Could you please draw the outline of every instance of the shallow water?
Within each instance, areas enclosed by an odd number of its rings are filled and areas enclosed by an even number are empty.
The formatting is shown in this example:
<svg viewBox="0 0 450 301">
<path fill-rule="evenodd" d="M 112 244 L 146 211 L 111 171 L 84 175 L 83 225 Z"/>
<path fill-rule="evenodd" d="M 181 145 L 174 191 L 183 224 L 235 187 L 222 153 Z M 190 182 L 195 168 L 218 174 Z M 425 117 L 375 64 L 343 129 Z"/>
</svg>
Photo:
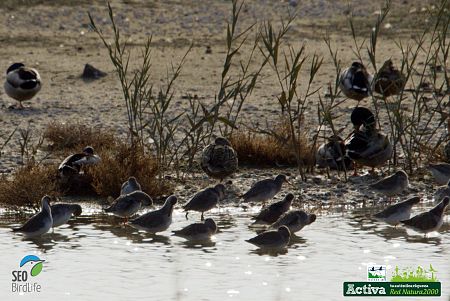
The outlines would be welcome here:
<svg viewBox="0 0 450 301">
<path fill-rule="evenodd" d="M 169 231 L 153 236 L 139 232 L 130 227 L 122 225 L 119 219 L 101 213 L 99 207 L 84 203 L 82 207 L 90 207 L 82 216 L 36 240 L 25 240 L 9 231 L 11 226 L 23 222 L 24 218 L 0 213 L 0 240 L 1 246 L 0 300 L 30 299 L 37 300 L 81 300 L 129 300 L 133 298 L 143 298 L 155 300 L 343 300 L 342 283 L 346 281 L 366 281 L 366 264 L 372 263 L 403 267 L 432 264 L 443 287 L 443 297 L 438 300 L 448 300 L 450 285 L 450 228 L 448 215 L 440 233 L 435 233 L 428 238 L 403 228 L 396 229 L 370 219 L 370 211 L 363 209 L 353 210 L 346 213 L 319 215 L 317 221 L 299 232 L 286 252 L 278 254 L 263 253 L 244 241 L 256 234 L 249 226 L 249 217 L 257 208 L 252 211 L 244 211 L 239 208 L 220 208 L 206 215 L 217 220 L 220 230 L 211 241 L 202 245 L 189 244 L 184 239 L 172 236 Z M 45 260 L 43 272 L 35 278 L 42 287 L 42 292 L 31 295 L 21 296 L 11 293 L 11 271 L 18 269 L 20 260 L 27 254 L 35 254 Z M 182 211 L 176 210 L 170 231 L 199 220 L 199 215 L 191 213 L 187 222 Z M 431 206 L 415 208 L 414 214 Z M 375 298 L 391 300 L 396 298 Z"/>
</svg>

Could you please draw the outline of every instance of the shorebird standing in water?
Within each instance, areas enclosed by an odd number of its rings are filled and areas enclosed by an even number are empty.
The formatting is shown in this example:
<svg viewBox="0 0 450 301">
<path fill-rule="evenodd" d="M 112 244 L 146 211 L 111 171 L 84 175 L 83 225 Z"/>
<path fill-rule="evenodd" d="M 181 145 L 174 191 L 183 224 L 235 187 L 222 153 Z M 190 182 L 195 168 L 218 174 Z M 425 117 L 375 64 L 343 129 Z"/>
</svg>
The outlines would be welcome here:
<svg viewBox="0 0 450 301">
<path fill-rule="evenodd" d="M 294 195 L 292 193 L 288 193 L 283 200 L 276 202 L 271 204 L 266 207 L 262 208 L 259 214 L 253 218 L 255 220 L 255 224 L 258 223 L 266 223 L 271 224 L 278 220 L 279 217 L 290 209 L 291 206 L 294 199 Z"/>
<path fill-rule="evenodd" d="M 114 201 L 112 205 L 104 210 L 105 212 L 110 213 L 116 216 L 120 217 L 125 218 L 124 222 L 128 222 L 128 218 L 132 216 L 140 210 L 142 206 L 147 206 L 153 204 L 153 200 L 149 195 L 144 192 L 140 191 L 136 191 L 125 195 L 121 195 Z"/>
<path fill-rule="evenodd" d="M 277 175 L 275 179 L 266 179 L 256 182 L 245 194 L 241 195 L 245 202 L 262 202 L 264 203 L 269 200 L 273 198 L 277 193 L 281 191 L 283 183 L 289 183 L 286 176 L 282 174 Z"/>
<path fill-rule="evenodd" d="M 395 173 L 380 180 L 375 183 L 370 185 L 370 188 L 375 191 L 386 196 L 391 200 L 391 198 L 399 194 L 405 190 L 409 185 L 408 175 L 402 170 L 400 170 Z"/>
<path fill-rule="evenodd" d="M 405 201 L 392 205 L 388 207 L 382 211 L 373 215 L 377 220 L 383 221 L 389 224 L 394 226 L 398 225 L 401 221 L 409 219 L 411 214 L 411 210 L 414 205 L 420 202 L 421 198 L 416 196 L 409 199 Z"/>
<path fill-rule="evenodd" d="M 67 223 L 73 215 L 74 216 L 80 216 L 82 212 L 82 207 L 78 204 L 56 204 L 51 206 L 51 213 L 53 222 L 52 227 L 54 228 L 62 225 Z"/>
<path fill-rule="evenodd" d="M 146 213 L 135 219 L 129 222 L 129 225 L 139 230 L 146 231 L 153 234 L 167 230 L 172 222 L 172 215 L 174 207 L 177 202 L 177 197 L 174 195 L 170 195 L 166 200 L 163 207 L 157 210 Z"/>
<path fill-rule="evenodd" d="M 44 196 L 41 201 L 41 211 L 35 215 L 30 218 L 24 225 L 18 228 L 14 228 L 12 231 L 22 233 L 25 237 L 29 238 L 39 236 L 48 232 L 52 228 L 53 223 L 50 204 L 49 205 L 50 200 L 50 196 Z"/>
<path fill-rule="evenodd" d="M 187 226 L 180 230 L 173 231 L 174 235 L 182 237 L 188 240 L 194 240 L 199 241 L 204 240 L 208 240 L 211 236 L 215 234 L 217 230 L 217 226 L 214 220 L 210 218 L 206 218 L 204 223 L 197 223 L 191 224 Z"/>
<path fill-rule="evenodd" d="M 123 183 L 121 187 L 121 195 L 125 195 L 131 193 L 135 191 L 142 191 L 141 186 L 138 182 L 136 178 L 132 176 L 133 177 L 129 177 L 128 180 Z"/>
<path fill-rule="evenodd" d="M 450 179 L 450 164 L 446 163 L 430 163 L 428 167 L 428 168 L 431 172 L 433 175 L 436 182 L 440 185 L 444 185 L 448 183 Z"/>
<path fill-rule="evenodd" d="M 400 222 L 407 227 L 421 233 L 426 234 L 434 231 L 438 231 L 442 225 L 445 211 L 449 204 L 449 197 L 445 197 L 441 202 L 432 209 L 430 211 L 422 213 L 410 219 L 402 221 Z"/>
<path fill-rule="evenodd" d="M 280 249 L 284 248 L 289 244 L 290 240 L 290 236 L 291 234 L 289 228 L 285 226 L 282 226 L 275 230 L 266 231 L 250 239 L 246 240 L 248 242 L 260 248 L 267 249 Z"/>
<path fill-rule="evenodd" d="M 316 214 L 309 214 L 302 210 L 291 210 L 282 215 L 277 221 L 270 226 L 272 229 L 276 229 L 282 226 L 287 226 L 289 229 L 291 234 L 298 232 L 306 226 L 312 224 L 316 219 Z"/>
<path fill-rule="evenodd" d="M 7 95 L 19 102 L 18 109 L 24 109 L 22 102 L 31 99 L 40 91 L 41 87 L 41 79 L 37 69 L 25 67 L 25 65 L 21 63 L 13 63 L 7 70 L 6 74 L 7 74 L 5 83 L 4 84 L 4 88 Z"/>
<path fill-rule="evenodd" d="M 188 203 L 183 206 L 183 208 L 186 212 L 186 220 L 188 215 L 189 211 L 196 211 L 201 212 L 201 220 L 205 219 L 204 218 L 204 212 L 208 211 L 217 206 L 218 202 L 223 200 L 225 196 L 225 187 L 223 184 L 219 184 L 213 187 L 205 189 L 197 193 L 193 197 Z"/>
</svg>

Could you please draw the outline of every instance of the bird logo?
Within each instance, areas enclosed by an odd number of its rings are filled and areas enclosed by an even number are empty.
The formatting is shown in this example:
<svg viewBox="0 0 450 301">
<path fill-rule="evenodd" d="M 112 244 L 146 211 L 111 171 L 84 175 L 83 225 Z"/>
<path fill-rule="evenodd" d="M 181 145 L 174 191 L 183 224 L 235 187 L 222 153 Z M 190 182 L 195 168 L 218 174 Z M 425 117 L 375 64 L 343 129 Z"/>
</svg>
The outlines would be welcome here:
<svg viewBox="0 0 450 301">
<path fill-rule="evenodd" d="M 20 264 L 20 268 L 31 267 L 30 272 L 31 276 L 35 277 L 36 276 L 40 274 L 43 268 L 43 262 L 46 260 L 41 260 L 38 256 L 32 255 L 27 255 L 21 260 Z"/>
</svg>

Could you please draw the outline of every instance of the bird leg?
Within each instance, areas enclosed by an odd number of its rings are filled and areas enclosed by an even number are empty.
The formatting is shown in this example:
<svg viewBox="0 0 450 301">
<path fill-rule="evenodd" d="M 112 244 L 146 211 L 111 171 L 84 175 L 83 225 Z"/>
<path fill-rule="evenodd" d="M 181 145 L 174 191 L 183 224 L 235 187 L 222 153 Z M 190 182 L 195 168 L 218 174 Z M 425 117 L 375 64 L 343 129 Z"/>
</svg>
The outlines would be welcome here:
<svg viewBox="0 0 450 301">
<path fill-rule="evenodd" d="M 358 176 L 357 168 L 357 164 L 355 162 L 354 167 L 354 171 L 353 176 Z"/>
<path fill-rule="evenodd" d="M 201 217 L 201 221 L 204 221 L 204 214 L 203 216 L 204 212 L 202 212 Z"/>
</svg>

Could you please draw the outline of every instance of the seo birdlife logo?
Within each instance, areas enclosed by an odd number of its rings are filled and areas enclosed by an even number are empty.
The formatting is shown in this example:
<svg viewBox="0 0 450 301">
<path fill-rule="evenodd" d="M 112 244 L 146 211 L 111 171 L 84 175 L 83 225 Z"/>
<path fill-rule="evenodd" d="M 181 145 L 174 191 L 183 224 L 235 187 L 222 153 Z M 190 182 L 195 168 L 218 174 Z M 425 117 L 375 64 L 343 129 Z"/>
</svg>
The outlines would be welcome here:
<svg viewBox="0 0 450 301">
<path fill-rule="evenodd" d="M 12 282 L 11 291 L 14 293 L 22 293 L 20 294 L 28 293 L 41 292 L 42 286 L 33 280 L 42 272 L 43 268 L 43 263 L 46 261 L 41 259 L 35 255 L 28 255 L 23 257 L 19 265 L 19 270 L 12 270 Z"/>
</svg>

